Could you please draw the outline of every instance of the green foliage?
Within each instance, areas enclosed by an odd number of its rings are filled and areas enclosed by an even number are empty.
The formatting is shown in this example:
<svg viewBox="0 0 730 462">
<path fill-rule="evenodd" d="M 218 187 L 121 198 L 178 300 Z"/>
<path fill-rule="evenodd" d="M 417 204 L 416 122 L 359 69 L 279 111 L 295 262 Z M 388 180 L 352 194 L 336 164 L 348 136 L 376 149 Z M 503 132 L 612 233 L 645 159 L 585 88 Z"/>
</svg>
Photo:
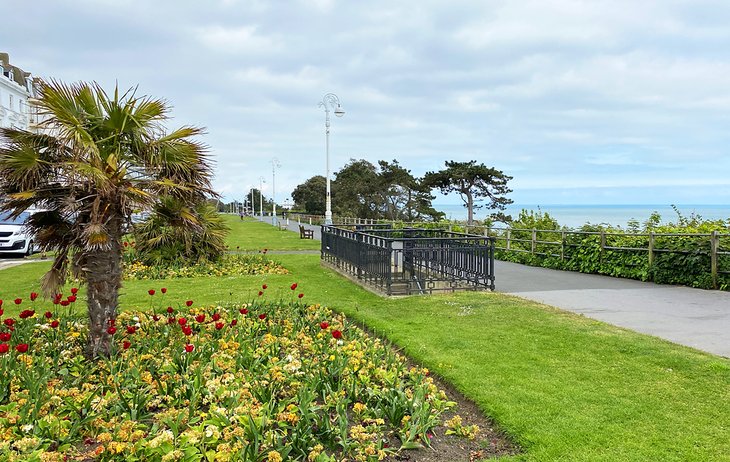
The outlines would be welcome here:
<svg viewBox="0 0 730 462">
<path fill-rule="evenodd" d="M 430 194 L 430 188 L 426 187 L 421 180 L 413 176 L 410 171 L 399 164 L 397 160 L 390 162 L 379 160 L 377 166 L 363 159 L 357 160 L 351 159 L 349 163 L 335 173 L 335 178 L 332 184 L 333 212 L 338 215 L 348 217 L 413 221 L 418 220 L 438 220 L 444 215 L 433 208 L 431 202 L 435 197 Z M 323 176 L 314 176 L 296 187 L 292 194 L 298 208 L 309 214 L 323 214 L 325 210 L 326 180 Z"/>
<path fill-rule="evenodd" d="M 322 215 L 325 213 L 326 185 L 326 178 L 321 175 L 317 175 L 310 178 L 303 183 L 297 186 L 292 193 L 291 196 L 299 209 L 303 209 L 307 214 Z"/>
<path fill-rule="evenodd" d="M 188 264 L 192 262 L 218 261 L 227 249 L 226 240 L 229 229 L 214 207 L 207 203 L 200 203 L 192 207 L 177 199 L 168 196 L 161 199 L 148 219 L 134 227 L 133 235 L 136 242 L 135 258 L 143 263 L 150 265 L 173 264 Z"/>
<path fill-rule="evenodd" d="M 514 221 L 509 229 L 510 249 L 506 249 L 507 230 L 497 230 L 498 246 L 494 256 L 498 259 L 537 266 L 635 279 L 666 284 L 678 284 L 707 289 L 713 288 L 710 258 L 710 232 L 728 233 L 728 223 L 721 220 L 704 220 L 699 216 L 693 215 L 688 218 L 678 213 L 678 222 L 662 224 L 659 214 L 654 212 L 641 228 L 636 220 L 631 221 L 627 230 L 601 225 L 586 224 L 577 231 L 562 230 L 557 221 L 545 213 L 522 210 L 518 219 Z M 718 287 L 727 288 L 730 276 L 721 272 L 730 270 L 730 258 L 726 255 L 719 255 Z M 720 237 L 720 251 L 727 251 L 730 247 L 730 237 Z M 653 239 L 653 261 L 650 266 L 648 250 Z M 535 230 L 535 243 L 533 248 L 532 230 Z"/>
</svg>

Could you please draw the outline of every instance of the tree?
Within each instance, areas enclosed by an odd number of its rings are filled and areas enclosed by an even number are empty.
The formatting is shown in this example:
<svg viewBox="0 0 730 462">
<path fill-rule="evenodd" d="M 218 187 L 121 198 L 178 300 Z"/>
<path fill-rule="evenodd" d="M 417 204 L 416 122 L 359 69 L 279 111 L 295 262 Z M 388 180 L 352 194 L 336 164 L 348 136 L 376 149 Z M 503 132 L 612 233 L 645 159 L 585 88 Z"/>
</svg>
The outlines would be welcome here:
<svg viewBox="0 0 730 462">
<path fill-rule="evenodd" d="M 512 177 L 504 174 L 503 172 L 472 161 L 467 162 L 445 161 L 446 168 L 437 172 L 428 172 L 424 177 L 424 184 L 432 188 L 438 188 L 444 195 L 455 191 L 459 194 L 468 212 L 468 224 L 473 226 L 473 210 L 485 206 L 474 203 L 481 199 L 487 199 L 487 208 L 496 211 L 495 215 L 501 220 L 508 218 L 501 213 L 513 201 L 504 196 L 513 191 L 506 185 Z"/>
<path fill-rule="evenodd" d="M 397 220 L 414 221 L 426 218 L 437 220 L 444 214 L 432 208 L 431 201 L 435 198 L 430 193 L 430 189 L 422 185 L 420 181 L 411 174 L 410 170 L 403 167 L 395 160 L 390 163 L 382 160 L 378 162 L 380 168 L 379 175 L 379 190 L 383 196 L 382 202 L 384 207 L 383 216 L 391 220 Z"/>
<path fill-rule="evenodd" d="M 166 264 L 188 262 L 214 261 L 220 259 L 227 249 L 225 239 L 229 230 L 215 208 L 207 202 L 202 202 L 192 207 L 179 199 L 171 197 L 163 197 L 155 206 L 154 210 L 147 220 L 134 226 L 137 256 L 143 262 L 149 264 Z"/>
<path fill-rule="evenodd" d="M 377 168 L 371 163 L 363 159 L 357 160 L 351 159 L 349 163 L 335 174 L 335 179 L 332 185 L 333 210 L 336 214 L 344 216 L 353 216 L 363 218 L 379 218 L 379 213 L 382 203 L 382 196 L 378 190 L 379 181 Z"/>
<path fill-rule="evenodd" d="M 164 101 L 144 96 L 138 98 L 133 88 L 120 96 L 118 88 L 109 97 L 97 83 L 65 84 L 53 81 L 40 84 L 37 103 L 42 121 L 42 134 L 14 129 L 0 129 L 0 193 L 8 198 L 0 207 L 16 216 L 32 206 L 45 210 L 31 217 L 29 226 L 37 236 L 37 243 L 45 248 L 54 248 L 57 252 L 51 268 L 41 280 L 44 295 L 50 296 L 60 290 L 70 272 L 87 284 L 89 334 L 86 352 L 89 357 L 107 356 L 111 352 L 112 325 L 117 313 L 119 291 L 122 279 L 122 235 L 134 209 L 152 209 L 160 197 L 171 197 L 185 204 L 196 204 L 216 195 L 211 187 L 212 170 L 204 147 L 192 138 L 202 134 L 202 129 L 186 126 L 167 133 L 163 124 L 169 117 L 169 107 Z M 197 217 L 191 214 L 181 218 L 192 226 L 196 225 Z"/>
<path fill-rule="evenodd" d="M 303 183 L 297 186 L 294 190 L 291 195 L 298 209 L 303 209 L 307 214 L 324 215 L 326 206 L 326 180 L 324 176 L 320 175 L 316 175 L 308 179 Z"/>
</svg>

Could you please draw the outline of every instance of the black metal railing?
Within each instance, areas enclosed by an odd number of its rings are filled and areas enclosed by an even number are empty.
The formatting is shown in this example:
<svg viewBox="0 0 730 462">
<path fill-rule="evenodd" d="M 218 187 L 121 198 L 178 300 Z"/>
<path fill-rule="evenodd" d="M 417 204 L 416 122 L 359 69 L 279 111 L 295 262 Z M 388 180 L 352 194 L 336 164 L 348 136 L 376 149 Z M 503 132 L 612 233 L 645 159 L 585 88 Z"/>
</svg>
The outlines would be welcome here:
<svg viewBox="0 0 730 462">
<path fill-rule="evenodd" d="M 392 229 L 386 226 L 360 225 L 356 226 L 322 225 L 321 255 L 325 263 L 389 295 L 421 294 L 445 291 L 494 289 L 494 238 L 451 232 L 441 229 Z"/>
</svg>

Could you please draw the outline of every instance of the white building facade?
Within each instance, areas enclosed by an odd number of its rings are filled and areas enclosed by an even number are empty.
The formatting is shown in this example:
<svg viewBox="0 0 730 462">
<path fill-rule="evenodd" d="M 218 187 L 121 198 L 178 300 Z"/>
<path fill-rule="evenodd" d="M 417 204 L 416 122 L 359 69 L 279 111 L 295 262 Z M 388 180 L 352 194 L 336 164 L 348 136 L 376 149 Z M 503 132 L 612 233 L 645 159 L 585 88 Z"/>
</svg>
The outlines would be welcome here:
<svg viewBox="0 0 730 462">
<path fill-rule="evenodd" d="M 0 53 L 0 67 L 2 71 L 0 78 L 0 127 L 13 128 L 28 130 L 31 128 L 31 109 L 29 105 L 29 99 L 35 96 L 32 74 L 10 64 L 8 53 Z"/>
</svg>

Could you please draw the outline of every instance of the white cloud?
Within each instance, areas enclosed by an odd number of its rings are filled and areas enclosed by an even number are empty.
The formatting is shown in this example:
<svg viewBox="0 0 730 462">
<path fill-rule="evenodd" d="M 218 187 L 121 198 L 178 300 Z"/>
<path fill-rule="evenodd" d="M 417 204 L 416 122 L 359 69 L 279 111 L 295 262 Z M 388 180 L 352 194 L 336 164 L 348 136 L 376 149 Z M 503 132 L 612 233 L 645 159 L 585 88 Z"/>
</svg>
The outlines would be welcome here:
<svg viewBox="0 0 730 462">
<path fill-rule="evenodd" d="M 258 27 L 254 25 L 234 27 L 226 27 L 219 25 L 214 25 L 198 28 L 196 31 L 198 39 L 206 46 L 217 53 L 241 53 L 260 54 L 271 53 L 280 50 L 282 46 L 277 39 L 259 34 L 257 32 Z"/>
</svg>

